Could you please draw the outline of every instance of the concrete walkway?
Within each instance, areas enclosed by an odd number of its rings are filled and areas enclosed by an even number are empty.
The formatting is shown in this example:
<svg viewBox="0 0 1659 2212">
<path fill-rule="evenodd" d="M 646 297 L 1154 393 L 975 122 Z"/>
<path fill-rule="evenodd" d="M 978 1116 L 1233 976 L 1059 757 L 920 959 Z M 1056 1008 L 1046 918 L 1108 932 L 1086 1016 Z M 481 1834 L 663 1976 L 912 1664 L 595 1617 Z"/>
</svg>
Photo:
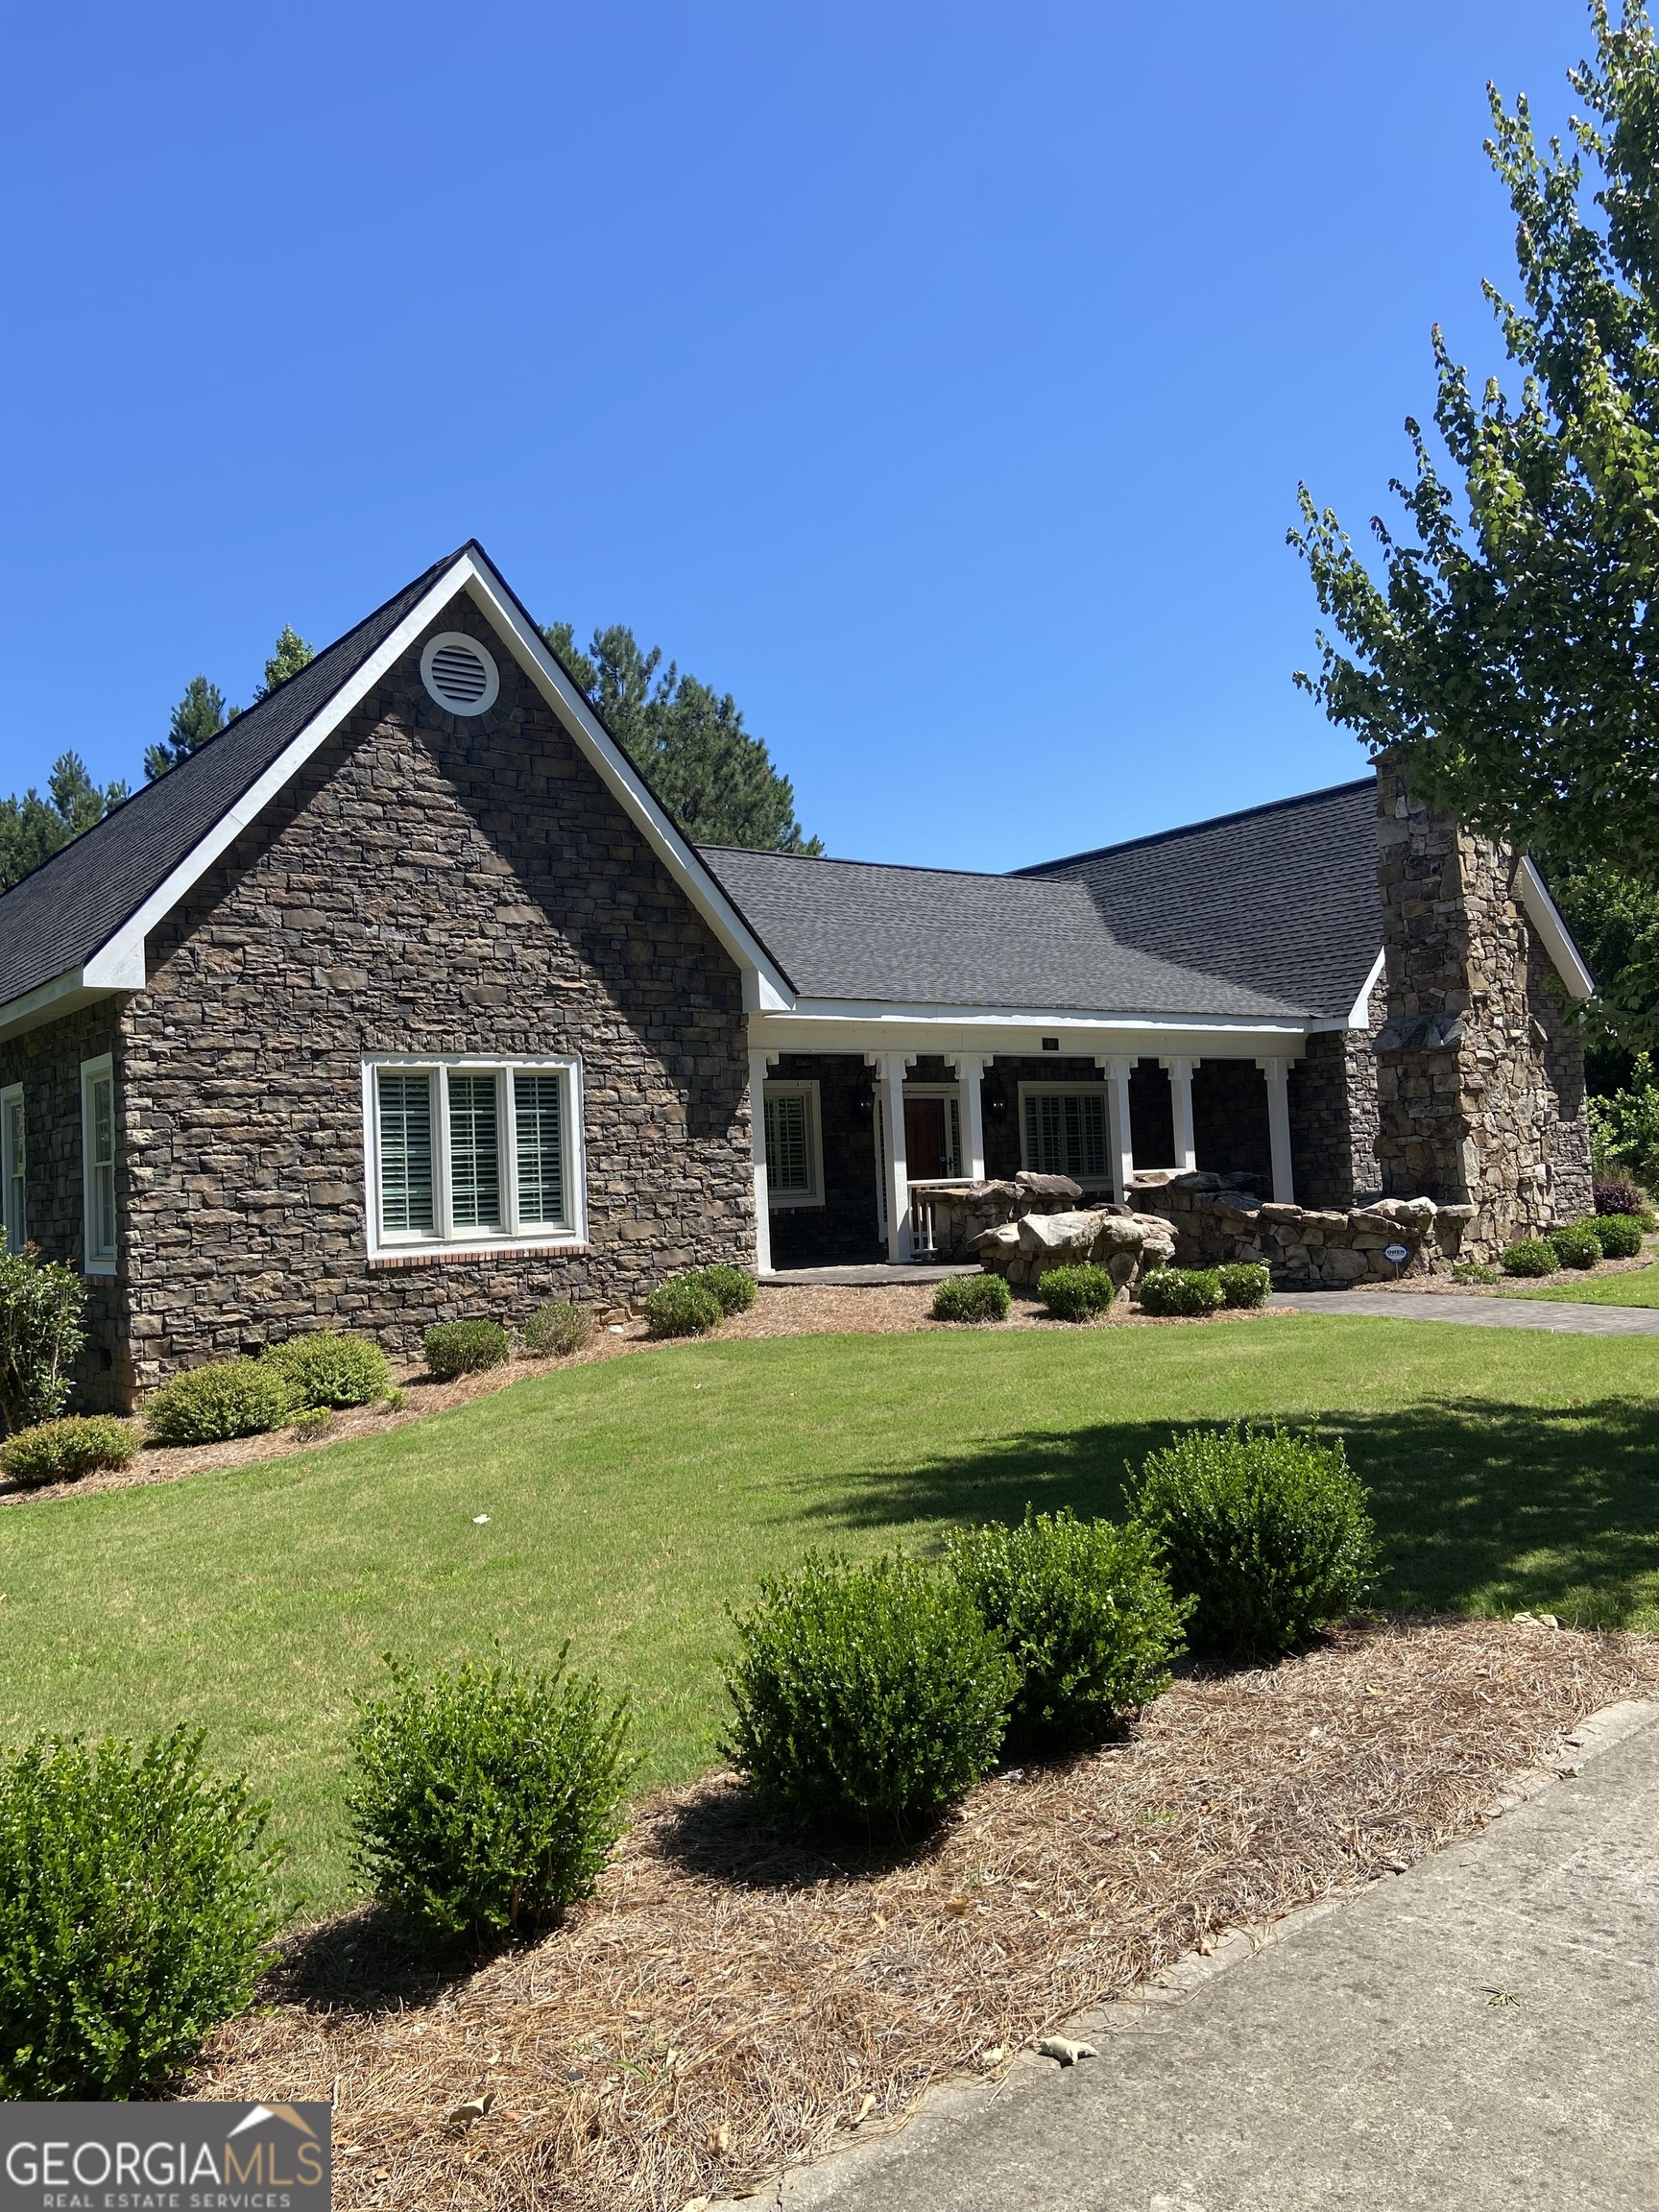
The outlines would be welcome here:
<svg viewBox="0 0 1659 2212">
<path fill-rule="evenodd" d="M 1097 2043 L 1100 2055 L 1066 2070 L 1027 2054 L 993 2097 L 981 2083 L 930 2100 L 910 2127 L 789 2176 L 781 2196 L 793 2212 L 1653 2212 L 1659 2198 L 1659 1705 L 1611 1707 L 1583 1736 L 1576 1766 L 1477 1837 L 1372 1887 L 1353 1902 L 1294 1916 L 1282 1939 L 1220 1972 L 1194 1960 L 1202 1981 L 1178 2002 L 1118 2004 L 1068 2031 Z"/>
<path fill-rule="evenodd" d="M 1383 1291 L 1315 1291 L 1274 1295 L 1268 1302 L 1275 1309 L 1299 1312 L 1357 1315 L 1601 1335 L 1659 1335 L 1659 1309 L 1626 1308 L 1527 1299 Z M 1658 2190 L 1653 2202 L 1659 2207 Z"/>
</svg>

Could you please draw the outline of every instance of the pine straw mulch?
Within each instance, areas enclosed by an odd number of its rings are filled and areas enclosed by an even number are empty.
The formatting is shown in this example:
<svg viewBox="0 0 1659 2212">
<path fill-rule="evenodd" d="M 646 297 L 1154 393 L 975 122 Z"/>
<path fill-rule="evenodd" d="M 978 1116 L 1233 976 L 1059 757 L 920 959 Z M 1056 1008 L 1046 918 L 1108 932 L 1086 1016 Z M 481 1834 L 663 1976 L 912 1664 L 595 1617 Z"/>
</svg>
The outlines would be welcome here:
<svg viewBox="0 0 1659 2212">
<path fill-rule="evenodd" d="M 1262 1925 L 1310 1900 L 1347 1891 L 1483 1824 L 1505 1779 L 1551 1756 L 1564 1731 L 1617 1697 L 1659 1695 L 1659 1644 L 1502 1623 L 1405 1620 L 1351 1624 L 1311 1654 L 1262 1671 L 1179 1681 L 1120 1743 L 1062 1767 L 996 1776 L 914 1857 L 832 1863 L 761 1824 L 731 1778 L 716 1777 L 646 1807 L 593 1899 L 546 1940 L 444 1982 L 373 1911 L 351 1915 L 294 1940 L 266 1990 L 272 2008 L 223 2029 L 187 2087 L 197 2098 L 335 2100 L 336 2203 L 343 2208 L 645 2208 L 674 2212 L 710 2195 L 739 2194 L 864 2125 L 896 2120 L 935 2079 L 968 2068 L 996 2075 L 1030 2037 L 1236 1929 Z M 495 2105 L 469 2133 L 445 2115 L 489 2089 Z"/>
</svg>

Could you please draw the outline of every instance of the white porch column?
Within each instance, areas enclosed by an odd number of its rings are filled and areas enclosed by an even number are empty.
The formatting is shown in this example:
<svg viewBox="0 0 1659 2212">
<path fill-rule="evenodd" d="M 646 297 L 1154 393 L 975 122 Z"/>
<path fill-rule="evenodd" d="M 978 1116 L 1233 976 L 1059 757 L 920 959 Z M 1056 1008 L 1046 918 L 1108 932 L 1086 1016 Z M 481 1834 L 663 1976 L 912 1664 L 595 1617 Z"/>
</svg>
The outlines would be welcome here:
<svg viewBox="0 0 1659 2212">
<path fill-rule="evenodd" d="M 1096 1056 L 1096 1064 L 1106 1075 L 1108 1103 L 1109 1140 L 1117 1196 L 1120 1203 L 1129 1203 L 1129 1185 L 1134 1173 L 1129 1081 L 1135 1063 L 1132 1057 Z"/>
<path fill-rule="evenodd" d="M 964 1140 L 964 1172 L 969 1180 L 980 1181 L 985 1178 L 982 1081 L 985 1059 L 982 1055 L 959 1054 L 946 1056 L 946 1064 L 956 1071 L 965 1118 Z"/>
<path fill-rule="evenodd" d="M 888 1254 L 891 1263 L 907 1263 L 911 1258 L 908 1176 L 903 1094 L 906 1056 L 901 1052 L 884 1052 L 879 1056 L 887 1155 L 887 1186 Z"/>
<path fill-rule="evenodd" d="M 752 1151 L 756 1227 L 756 1265 L 757 1274 L 764 1275 L 772 1270 L 765 1132 L 764 1089 L 769 1057 L 765 1051 L 749 1052 L 749 1081 L 752 1116 Z"/>
<path fill-rule="evenodd" d="M 1258 1058 L 1257 1065 L 1266 1076 L 1273 1193 L 1274 1202 L 1282 1204 L 1294 1204 L 1287 1082 L 1289 1062 L 1282 1057 Z"/>
<path fill-rule="evenodd" d="M 1196 1062 L 1187 1057 L 1161 1058 L 1160 1065 L 1168 1072 L 1173 1115 L 1175 1164 L 1180 1170 L 1190 1172 L 1196 1168 L 1191 1093 L 1191 1076 Z"/>
</svg>

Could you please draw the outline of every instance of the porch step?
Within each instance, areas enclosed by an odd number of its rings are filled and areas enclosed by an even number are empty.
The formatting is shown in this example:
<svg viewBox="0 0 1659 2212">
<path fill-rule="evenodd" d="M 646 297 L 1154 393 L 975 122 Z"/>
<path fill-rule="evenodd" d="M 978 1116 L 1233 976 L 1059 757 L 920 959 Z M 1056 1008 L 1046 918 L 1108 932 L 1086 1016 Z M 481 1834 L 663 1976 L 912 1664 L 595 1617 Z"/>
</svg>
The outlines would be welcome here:
<svg viewBox="0 0 1659 2212">
<path fill-rule="evenodd" d="M 956 1276 L 981 1273 L 977 1263 L 877 1263 L 775 1270 L 759 1274 L 757 1281 L 762 1286 L 812 1286 L 849 1287 L 881 1286 L 896 1284 L 927 1285 Z"/>
</svg>

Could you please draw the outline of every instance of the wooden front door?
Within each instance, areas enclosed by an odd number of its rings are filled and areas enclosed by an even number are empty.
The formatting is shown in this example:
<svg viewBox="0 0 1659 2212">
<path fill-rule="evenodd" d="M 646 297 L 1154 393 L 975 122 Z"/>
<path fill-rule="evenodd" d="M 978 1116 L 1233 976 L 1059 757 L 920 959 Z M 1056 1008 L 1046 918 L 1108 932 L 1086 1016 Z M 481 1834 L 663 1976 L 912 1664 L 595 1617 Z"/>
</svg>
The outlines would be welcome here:
<svg viewBox="0 0 1659 2212">
<path fill-rule="evenodd" d="M 946 1099 L 935 1097 L 905 1098 L 904 1109 L 907 1172 L 911 1181 L 948 1177 L 951 1172 L 947 1137 Z"/>
</svg>

